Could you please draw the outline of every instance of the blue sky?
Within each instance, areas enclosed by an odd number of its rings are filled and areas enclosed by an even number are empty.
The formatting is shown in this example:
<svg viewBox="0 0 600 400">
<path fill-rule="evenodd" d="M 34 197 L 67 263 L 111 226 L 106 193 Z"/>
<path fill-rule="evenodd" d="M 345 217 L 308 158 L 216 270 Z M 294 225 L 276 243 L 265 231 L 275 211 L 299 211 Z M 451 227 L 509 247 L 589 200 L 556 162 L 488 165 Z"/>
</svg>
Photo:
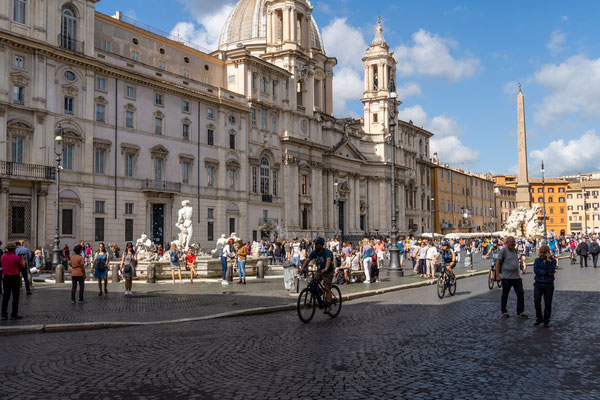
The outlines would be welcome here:
<svg viewBox="0 0 600 400">
<path fill-rule="evenodd" d="M 549 175 L 561 175 L 600 170 L 600 138 L 595 130 L 600 118 L 600 43 L 598 39 L 597 17 L 600 13 L 600 1 L 484 1 L 416 0 L 410 1 L 314 0 L 314 16 L 322 32 L 327 54 L 338 58 L 334 86 L 335 110 L 338 117 L 361 115 L 362 69 L 361 58 L 367 45 L 373 38 L 378 12 L 382 15 L 385 38 L 399 59 L 397 83 L 402 104 L 400 115 L 406 120 L 411 119 L 436 134 L 431 147 L 438 150 L 443 161 L 471 170 L 500 173 L 516 172 L 517 115 L 516 102 L 517 82 L 521 82 L 525 96 L 530 175 L 538 176 L 540 160 L 544 159 Z M 99 11 L 109 14 L 119 10 L 138 20 L 168 32 L 176 33 L 202 46 L 214 49 L 222 25 L 235 2 L 231 0 L 101 0 L 96 6 Z"/>
</svg>

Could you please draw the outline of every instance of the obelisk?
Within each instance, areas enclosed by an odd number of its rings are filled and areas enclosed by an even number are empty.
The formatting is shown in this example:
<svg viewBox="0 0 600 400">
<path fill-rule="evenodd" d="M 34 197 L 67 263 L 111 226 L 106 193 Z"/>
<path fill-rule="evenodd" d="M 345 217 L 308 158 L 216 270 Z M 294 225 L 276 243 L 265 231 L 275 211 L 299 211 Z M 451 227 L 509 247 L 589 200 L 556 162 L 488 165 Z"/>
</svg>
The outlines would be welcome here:
<svg viewBox="0 0 600 400">
<path fill-rule="evenodd" d="M 518 104 L 518 174 L 516 200 L 518 207 L 530 207 L 530 187 L 528 179 L 527 146 L 525 120 L 524 97 L 521 89 L 521 85 L 519 83 Z"/>
</svg>

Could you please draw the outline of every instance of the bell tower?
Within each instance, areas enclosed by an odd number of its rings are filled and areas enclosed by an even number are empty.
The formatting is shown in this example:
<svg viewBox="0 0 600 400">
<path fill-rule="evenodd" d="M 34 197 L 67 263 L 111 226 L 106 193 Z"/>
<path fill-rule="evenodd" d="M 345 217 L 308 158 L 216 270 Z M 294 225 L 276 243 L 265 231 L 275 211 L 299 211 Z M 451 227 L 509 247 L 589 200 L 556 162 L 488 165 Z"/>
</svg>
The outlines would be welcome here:
<svg viewBox="0 0 600 400">
<path fill-rule="evenodd" d="M 362 60 L 364 64 L 364 82 L 365 86 L 363 98 L 360 100 L 364 105 L 364 131 L 369 134 L 384 134 L 388 132 L 390 117 L 390 109 L 398 106 L 402 103 L 395 98 L 391 99 L 390 94 L 396 94 L 396 66 L 397 62 L 384 37 L 380 17 L 378 21 L 375 36 L 373 41 L 367 49 L 365 55 Z M 393 115 L 398 115 L 395 111 Z"/>
</svg>

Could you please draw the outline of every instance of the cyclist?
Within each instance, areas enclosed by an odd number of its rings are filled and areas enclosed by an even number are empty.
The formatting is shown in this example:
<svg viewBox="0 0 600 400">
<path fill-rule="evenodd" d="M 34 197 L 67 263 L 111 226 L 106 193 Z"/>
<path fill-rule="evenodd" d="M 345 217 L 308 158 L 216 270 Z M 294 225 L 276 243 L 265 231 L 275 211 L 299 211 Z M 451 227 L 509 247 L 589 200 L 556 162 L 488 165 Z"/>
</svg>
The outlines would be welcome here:
<svg viewBox="0 0 600 400">
<path fill-rule="evenodd" d="M 574 238 L 571 238 L 569 242 L 569 244 L 571 263 L 572 264 L 576 263 L 576 246 L 577 246 L 576 242 Z"/>
<path fill-rule="evenodd" d="M 501 249 L 499 245 L 499 240 L 497 239 L 493 239 L 492 244 L 492 245 L 484 256 L 485 259 L 487 259 L 491 256 L 494 260 L 495 262 L 497 255 Z"/>
<path fill-rule="evenodd" d="M 527 266 L 525 252 L 525 246 L 521 239 L 517 240 L 517 249 L 519 260 L 522 264 L 523 268 L 523 272 L 525 275 Z"/>
<path fill-rule="evenodd" d="M 332 292 L 331 292 L 333 277 L 333 255 L 331 251 L 324 247 L 325 241 L 322 237 L 316 237 L 313 241 L 315 250 L 311 252 L 308 258 L 304 262 L 300 270 L 300 274 L 306 269 L 310 261 L 315 260 L 315 264 L 317 268 L 317 272 L 314 279 L 321 280 L 326 292 L 326 303 L 324 312 L 326 313 L 330 311 L 329 307 L 332 297 Z"/>
<path fill-rule="evenodd" d="M 456 278 L 453 272 L 453 268 L 455 267 L 456 263 L 456 254 L 451 250 L 449 241 L 443 241 L 441 244 L 441 250 L 435 257 L 433 263 L 435 265 L 439 257 L 441 257 L 445 268 L 450 274 L 452 278 Z"/>
</svg>

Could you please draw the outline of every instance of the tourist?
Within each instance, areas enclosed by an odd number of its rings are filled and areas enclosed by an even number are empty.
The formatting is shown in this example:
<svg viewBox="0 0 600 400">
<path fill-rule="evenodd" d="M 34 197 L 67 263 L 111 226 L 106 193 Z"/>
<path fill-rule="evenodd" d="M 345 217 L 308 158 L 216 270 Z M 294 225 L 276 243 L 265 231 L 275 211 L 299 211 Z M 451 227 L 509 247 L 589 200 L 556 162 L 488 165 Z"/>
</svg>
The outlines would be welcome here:
<svg viewBox="0 0 600 400">
<path fill-rule="evenodd" d="M 23 318 L 18 313 L 18 308 L 19 304 L 21 272 L 25 267 L 21 257 L 15 254 L 16 246 L 17 245 L 9 244 L 7 246 L 7 251 L 0 259 L 3 269 L 2 273 L 3 277 L 3 293 L 1 309 L 1 320 L 8 320 L 8 304 L 12 296 L 12 305 L 11 320 L 18 320 Z"/>
<path fill-rule="evenodd" d="M 294 265 L 296 268 L 300 266 L 300 253 L 301 247 L 300 249 L 300 244 L 297 237 L 293 237 L 293 242 L 291 246 L 291 260 Z"/>
<path fill-rule="evenodd" d="M 92 264 L 93 262 L 93 249 L 92 247 L 88 242 L 85 246 L 85 259 L 86 265 L 88 264 Z"/>
<path fill-rule="evenodd" d="M 124 253 L 121 260 L 120 267 L 120 271 L 125 281 L 125 289 L 124 296 L 133 295 L 132 290 L 132 281 L 135 274 L 135 270 L 137 262 L 137 257 L 131 242 L 128 242 Z"/>
<path fill-rule="evenodd" d="M 598 257 L 600 253 L 600 246 L 598 243 L 598 239 L 593 239 L 590 244 L 589 247 L 589 251 L 592 257 L 593 267 L 597 269 L 597 265 Z"/>
<path fill-rule="evenodd" d="M 241 239 L 237 243 L 237 262 L 239 279 L 238 284 L 246 284 L 246 273 L 245 269 L 247 254 L 247 250 L 243 243 Z"/>
<path fill-rule="evenodd" d="M 84 296 L 84 288 L 86 276 L 86 273 L 84 260 L 81 254 L 83 250 L 81 245 L 76 245 L 74 249 L 74 255 L 70 258 L 72 286 L 71 291 L 71 300 L 72 304 L 76 303 L 75 295 L 77 290 L 77 286 L 79 286 L 79 303 L 85 303 Z"/>
<path fill-rule="evenodd" d="M 164 254 L 164 250 L 162 246 L 162 244 L 158 244 L 158 251 L 157 251 L 159 256 L 162 257 Z"/>
<path fill-rule="evenodd" d="M 535 326 L 539 325 L 543 323 L 543 327 L 549 327 L 550 322 L 555 275 L 557 265 L 557 261 L 552 255 L 549 246 L 543 245 L 540 249 L 540 254 L 534 263 L 534 272 L 535 276 L 534 291 L 534 302 L 536 313 L 536 319 Z M 542 296 L 544 300 L 544 311 L 542 315 L 541 304 Z"/>
<path fill-rule="evenodd" d="M 182 279 L 180 262 L 179 257 L 177 251 L 177 245 L 174 243 L 170 245 L 170 264 L 173 284 L 175 284 L 175 271 L 178 271 L 179 283 L 182 283 Z"/>
<path fill-rule="evenodd" d="M 43 256 L 40 250 L 36 250 L 34 254 L 34 266 L 36 270 L 36 273 L 39 273 L 43 267 L 44 259 L 43 261 Z"/>
<path fill-rule="evenodd" d="M 420 251 L 420 247 L 417 242 L 413 240 L 410 247 L 410 255 L 413 267 L 413 272 L 418 274 L 421 269 L 418 260 L 419 255 Z"/>
<path fill-rule="evenodd" d="M 195 265 L 196 255 L 193 254 L 193 250 L 190 248 L 189 250 L 188 248 L 188 253 L 185 258 L 186 265 L 186 269 L 190 271 L 190 283 L 193 283 L 193 279 L 196 274 Z"/>
<path fill-rule="evenodd" d="M 222 285 L 229 285 L 227 278 L 228 262 L 235 262 L 234 239 L 231 237 L 223 248 L 222 266 Z M 224 263 L 223 261 L 224 257 Z"/>
<path fill-rule="evenodd" d="M 507 306 L 508 296 L 511 288 L 514 288 L 517 298 L 517 314 L 519 318 L 525 319 L 529 317 L 524 312 L 524 294 L 523 285 L 519 270 L 519 257 L 516 248 L 516 243 L 515 238 L 511 236 L 506 239 L 505 245 L 499 252 L 495 266 L 496 272 L 496 280 L 502 282 L 502 289 L 501 306 L 502 318 L 508 318 Z"/>
<path fill-rule="evenodd" d="M 107 286 L 108 282 L 108 274 L 110 258 L 107 250 L 104 243 L 100 242 L 98 248 L 98 249 L 93 258 L 92 265 L 92 272 L 95 278 L 97 279 L 99 292 L 98 296 L 102 296 L 102 284 L 104 281 L 104 293 L 108 294 Z"/>
<path fill-rule="evenodd" d="M 453 247 L 454 252 L 456 257 L 456 262 L 457 264 L 460 263 L 462 248 L 460 241 L 456 241 Z"/>
<path fill-rule="evenodd" d="M 375 254 L 374 250 L 369 241 L 366 237 L 363 241 L 362 254 L 362 261 L 365 274 L 365 279 L 364 283 L 366 284 L 371 283 L 371 269 L 373 261 L 373 257 Z"/>
<path fill-rule="evenodd" d="M 425 256 L 426 260 L 426 270 L 427 278 L 435 279 L 435 268 L 434 261 L 438 255 L 437 249 L 434 245 L 434 241 L 429 241 Z"/>
<path fill-rule="evenodd" d="M 0 295 L 2 295 L 3 291 L 3 270 L 2 266 L 1 259 L 4 254 L 3 250 L 1 249 L 2 243 L 0 240 Z"/>
<path fill-rule="evenodd" d="M 576 253 L 580 256 L 580 267 L 583 268 L 585 263 L 585 267 L 588 267 L 588 259 L 587 259 L 589 251 L 589 247 L 585 239 L 583 239 L 578 245 L 576 249 Z"/>
<path fill-rule="evenodd" d="M 26 290 L 27 296 L 32 294 L 31 290 L 33 285 L 30 279 L 30 273 L 29 268 L 31 261 L 31 254 L 28 248 L 24 247 L 24 240 L 21 240 L 15 243 L 16 249 L 14 253 L 22 259 L 25 266 L 25 268 L 21 270 L 22 275 Z"/>
<path fill-rule="evenodd" d="M 427 269 L 427 259 L 426 254 L 427 256 L 427 251 L 426 242 L 422 241 L 419 248 L 418 249 L 418 263 L 419 267 L 418 268 L 420 277 L 423 278 L 429 278 Z"/>
<path fill-rule="evenodd" d="M 383 242 L 379 239 L 377 239 L 374 248 L 376 256 L 377 256 L 375 260 L 377 264 L 378 267 L 383 267 L 384 255 L 385 246 Z"/>
</svg>

